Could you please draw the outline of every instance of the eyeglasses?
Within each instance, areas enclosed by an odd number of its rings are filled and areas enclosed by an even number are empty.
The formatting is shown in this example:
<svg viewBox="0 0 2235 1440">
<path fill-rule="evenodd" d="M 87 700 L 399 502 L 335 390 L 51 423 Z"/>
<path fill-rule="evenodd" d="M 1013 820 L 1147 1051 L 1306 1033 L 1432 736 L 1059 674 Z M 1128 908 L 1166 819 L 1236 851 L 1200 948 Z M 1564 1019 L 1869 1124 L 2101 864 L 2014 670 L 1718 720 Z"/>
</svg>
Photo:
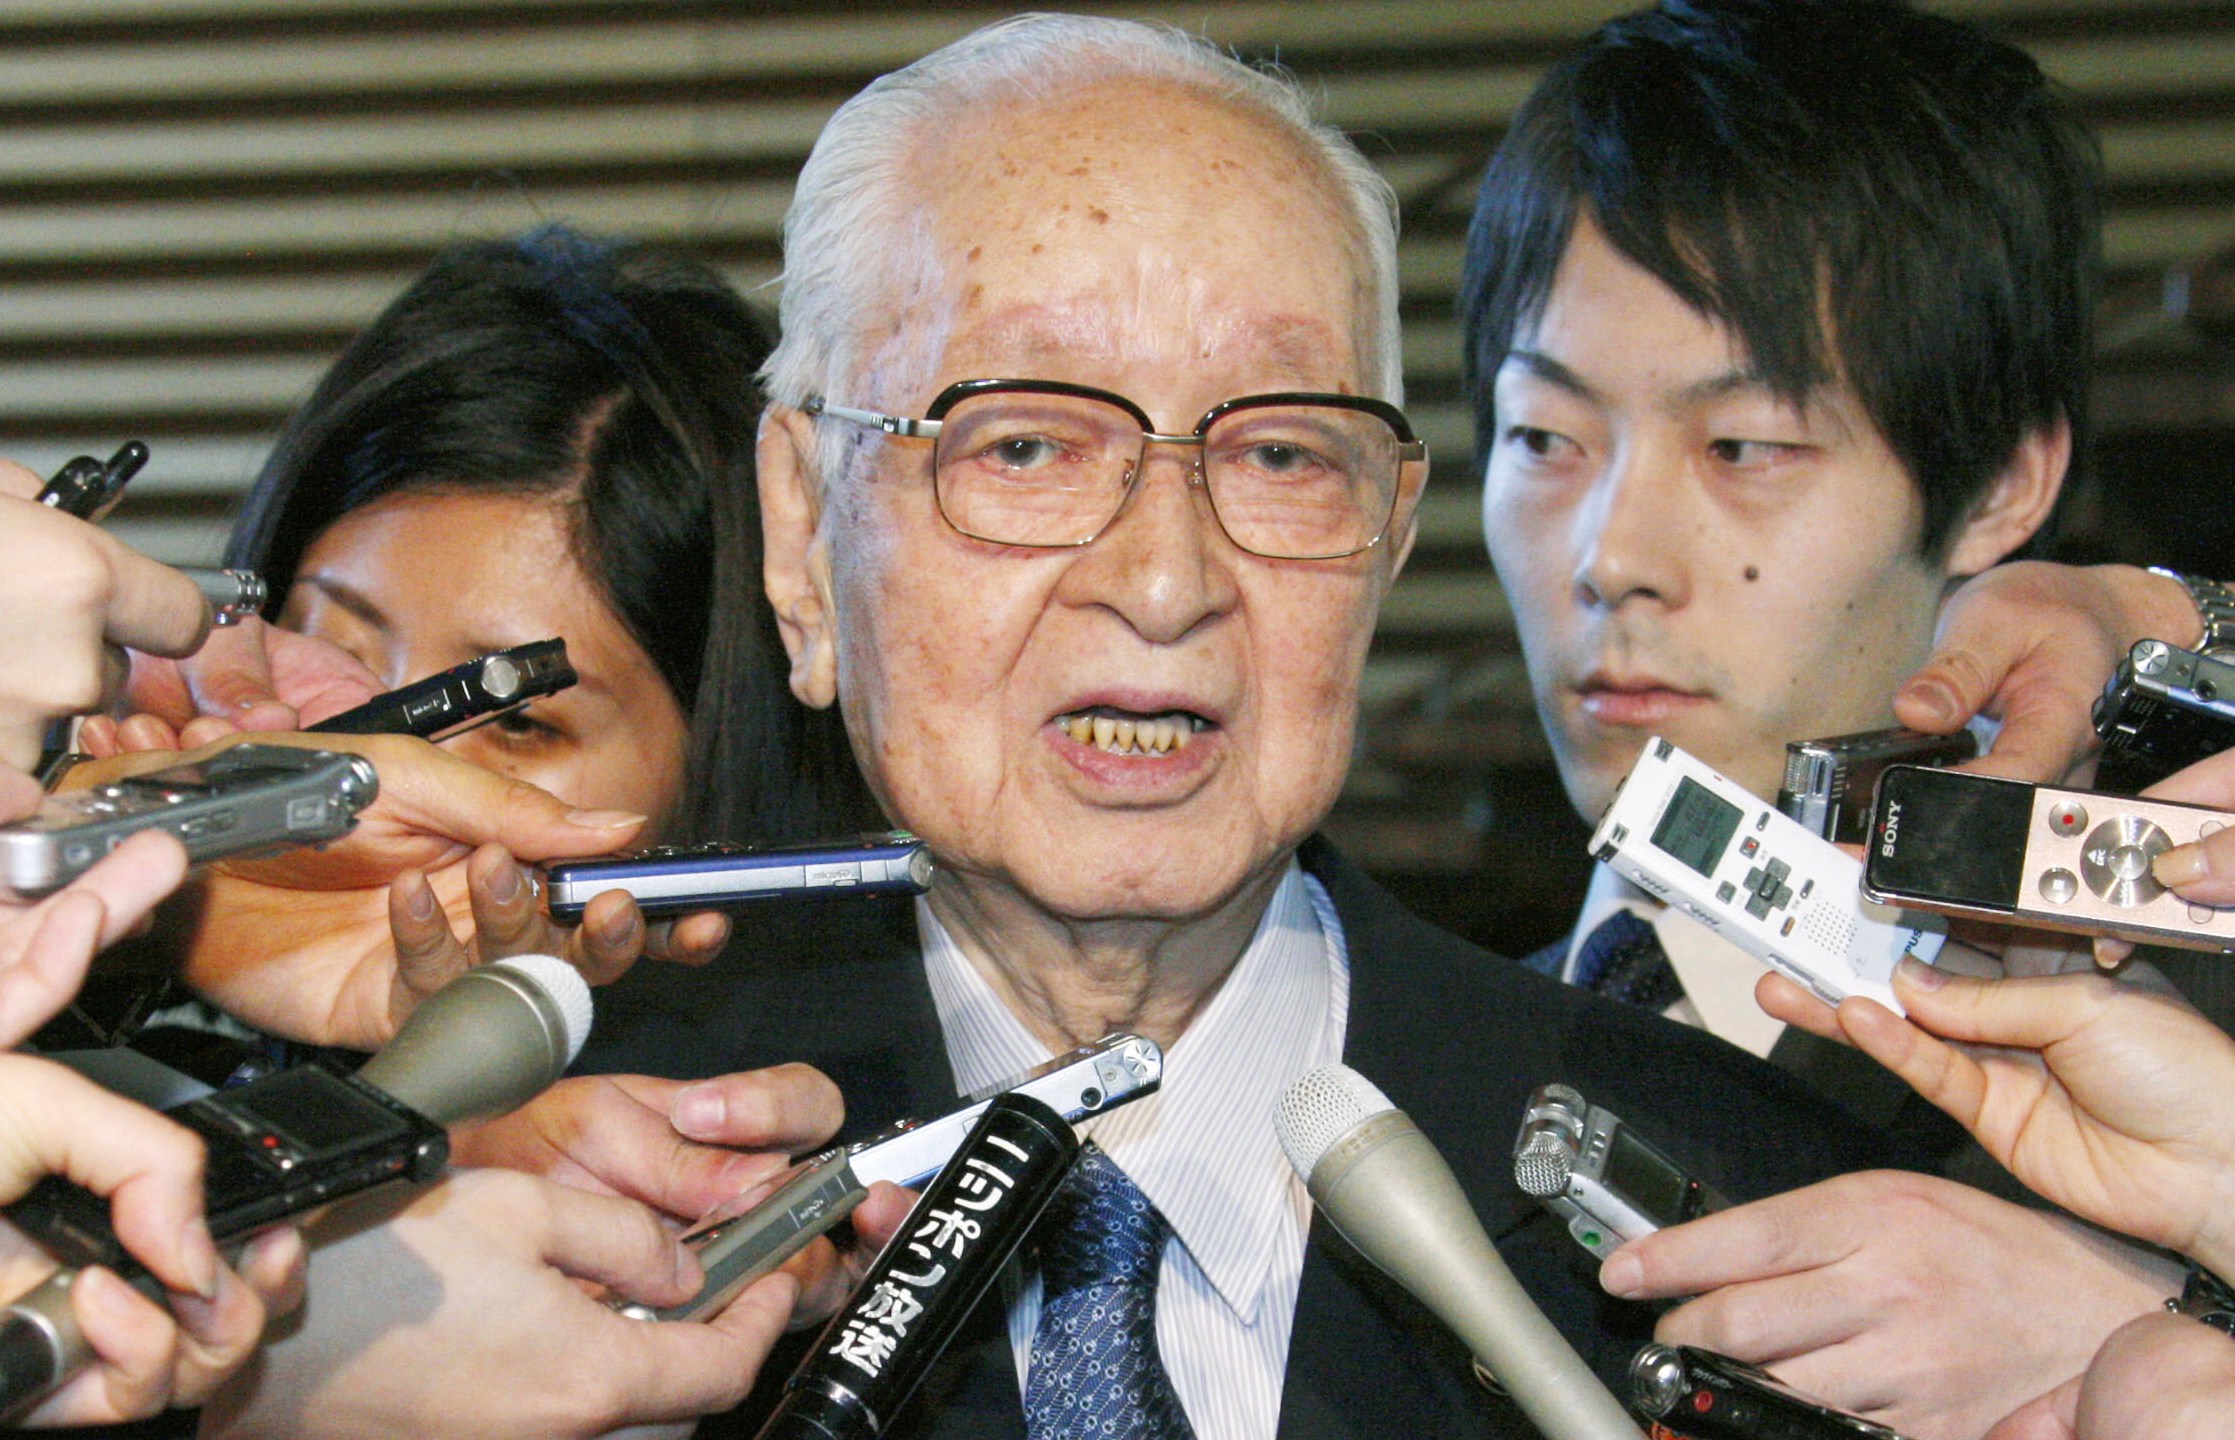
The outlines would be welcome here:
<svg viewBox="0 0 2235 1440">
<path fill-rule="evenodd" d="M 921 420 L 832 404 L 817 396 L 805 401 L 806 413 L 875 428 L 895 437 L 931 439 L 936 502 L 944 520 L 965 536 L 995 544 L 1041 548 L 1079 547 L 1097 540 L 1124 509 L 1152 442 L 1195 447 L 1194 481 L 1203 485 L 1220 528 L 1238 548 L 1260 557 L 1299 560 L 1333 559 L 1360 553 L 1385 538 L 1400 498 L 1415 495 L 1425 477 L 1426 450 L 1398 408 L 1372 398 L 1304 392 L 1274 393 L 1231 399 L 1205 413 L 1191 434 L 1158 434 L 1139 405 L 1108 391 L 1050 380 L 970 380 L 943 389 Z"/>
</svg>

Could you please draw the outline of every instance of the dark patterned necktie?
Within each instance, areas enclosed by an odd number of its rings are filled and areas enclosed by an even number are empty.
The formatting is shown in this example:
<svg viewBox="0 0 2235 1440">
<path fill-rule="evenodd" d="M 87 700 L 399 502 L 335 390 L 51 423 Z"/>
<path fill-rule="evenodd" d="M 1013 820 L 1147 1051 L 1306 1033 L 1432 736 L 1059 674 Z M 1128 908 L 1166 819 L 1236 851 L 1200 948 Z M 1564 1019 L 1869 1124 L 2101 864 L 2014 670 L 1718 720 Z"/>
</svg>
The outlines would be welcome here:
<svg viewBox="0 0 2235 1440">
<path fill-rule="evenodd" d="M 1627 908 L 1619 909 L 1591 933 L 1579 951 L 1573 983 L 1594 993 L 1659 1012 L 1683 997 L 1683 988 L 1651 923 Z"/>
<path fill-rule="evenodd" d="M 1024 1403 L 1029 1440 L 1193 1440 L 1193 1432 L 1158 1353 L 1155 1332 L 1155 1288 L 1161 1255 L 1172 1228 L 1117 1165 L 1091 1143 L 1035 1231 L 1042 1242 L 1043 1304 L 1030 1356 Z"/>
</svg>

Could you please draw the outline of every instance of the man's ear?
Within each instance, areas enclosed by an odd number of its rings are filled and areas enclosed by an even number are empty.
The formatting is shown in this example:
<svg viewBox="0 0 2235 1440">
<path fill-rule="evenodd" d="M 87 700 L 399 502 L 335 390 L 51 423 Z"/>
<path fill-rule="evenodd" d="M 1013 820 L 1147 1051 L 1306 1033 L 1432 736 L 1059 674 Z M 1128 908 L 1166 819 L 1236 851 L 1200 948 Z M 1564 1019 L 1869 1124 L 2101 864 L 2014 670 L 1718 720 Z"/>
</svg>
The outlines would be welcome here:
<svg viewBox="0 0 2235 1440">
<path fill-rule="evenodd" d="M 1943 569 L 1949 576 L 1966 576 L 1985 571 L 2025 544 L 2047 519 L 2055 505 L 2068 472 L 2073 443 L 2070 422 L 2062 418 L 2024 434 L 2001 472 L 1996 476 L 1962 522 L 1947 548 Z"/>
<path fill-rule="evenodd" d="M 772 404 L 765 408 L 758 430 L 756 459 L 764 551 L 764 585 L 790 660 L 789 684 L 796 697 L 813 708 L 828 708 L 837 697 L 836 619 L 830 578 L 829 541 L 823 527 L 824 510 L 816 431 L 812 418 L 796 408 Z"/>
</svg>

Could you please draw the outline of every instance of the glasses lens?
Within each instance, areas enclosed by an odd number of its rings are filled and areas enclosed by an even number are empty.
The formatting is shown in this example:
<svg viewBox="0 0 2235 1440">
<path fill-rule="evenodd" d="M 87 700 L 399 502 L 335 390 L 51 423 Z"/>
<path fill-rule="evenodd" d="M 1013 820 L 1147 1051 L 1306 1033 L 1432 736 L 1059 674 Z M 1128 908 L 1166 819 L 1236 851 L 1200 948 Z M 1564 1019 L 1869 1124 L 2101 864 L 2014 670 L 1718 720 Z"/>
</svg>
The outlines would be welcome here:
<svg viewBox="0 0 2235 1440">
<path fill-rule="evenodd" d="M 1205 477 L 1220 521 L 1237 546 L 1267 557 L 1304 559 L 1337 557 L 1361 551 L 1379 538 L 1392 512 L 1399 478 L 1399 438 L 1388 422 L 1376 415 L 1339 406 L 1285 404 L 1243 407 L 1220 416 L 1205 439 Z"/>
<path fill-rule="evenodd" d="M 1127 411 L 1102 401 L 1070 396 L 998 391 L 975 395 L 958 402 L 943 418 L 934 458 L 937 498 L 948 521 L 965 534 L 995 543 L 1034 546 L 1074 546 L 1092 539 L 1115 514 L 1124 497 L 1127 472 L 1141 446 L 1141 426 Z"/>
</svg>

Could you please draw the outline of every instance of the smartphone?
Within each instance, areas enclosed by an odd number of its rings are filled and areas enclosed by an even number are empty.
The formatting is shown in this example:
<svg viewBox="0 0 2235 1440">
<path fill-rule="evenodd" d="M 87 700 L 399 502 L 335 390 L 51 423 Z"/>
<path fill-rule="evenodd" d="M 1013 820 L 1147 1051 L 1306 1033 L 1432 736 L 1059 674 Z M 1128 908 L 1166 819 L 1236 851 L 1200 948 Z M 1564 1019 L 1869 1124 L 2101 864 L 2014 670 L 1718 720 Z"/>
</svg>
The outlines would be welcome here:
<svg viewBox="0 0 2235 1440">
<path fill-rule="evenodd" d="M 2235 746 L 2235 664 L 2148 639 L 2136 643 L 2093 706 L 2092 718 L 2103 745 L 2094 780 L 2095 789 L 2114 794 L 2134 794 L 2199 761 Z"/>
<path fill-rule="evenodd" d="M 1901 1012 L 1891 987 L 1891 970 L 1906 955 L 1931 963 L 1946 937 L 1944 920 L 1907 914 L 1870 902 L 1861 894 L 1861 863 L 1666 740 L 1654 737 L 1618 790 L 1590 843 L 1595 858 L 1835 1006 L 1848 995 L 1865 995 Z"/>
<path fill-rule="evenodd" d="M 34 816 L 0 827 L 0 888 L 22 898 L 45 894 L 68 883 L 135 832 L 158 827 L 179 837 L 193 862 L 331 840 L 351 830 L 357 813 L 378 794 L 377 776 L 370 762 L 355 755 L 283 746 L 239 744 L 199 762 L 181 764 L 96 787 L 47 796 Z"/>
<path fill-rule="evenodd" d="M 835 896 L 918 895 L 928 890 L 935 867 L 926 844 L 908 832 L 894 831 L 841 840 L 782 846 L 757 846 L 725 842 L 624 851 L 614 855 L 547 862 L 542 868 L 547 907 L 554 919 L 578 920 L 592 897 L 613 889 L 630 893 L 647 916 L 663 916 L 726 908 L 773 898 L 819 899 Z"/>
<path fill-rule="evenodd" d="M 555 638 L 496 651 L 378 696 L 362 705 L 309 727 L 312 733 L 399 734 L 434 740 L 445 739 L 523 707 L 529 702 L 572 686 L 579 678 L 568 660 L 563 639 Z"/>
<path fill-rule="evenodd" d="M 806 1157 L 781 1176 L 712 1211 L 681 1237 L 700 1259 L 706 1278 L 700 1294 L 676 1306 L 656 1308 L 616 1299 L 609 1302 L 620 1313 L 642 1320 L 701 1320 L 716 1314 L 751 1282 L 772 1271 L 854 1209 L 877 1180 L 889 1180 L 906 1188 L 919 1189 L 942 1169 L 995 1098 L 1008 1093 L 1038 1099 L 1073 1125 L 1155 1092 L 1161 1081 L 1163 1058 L 1155 1042 L 1133 1034 L 1115 1034 L 965 1097 L 955 1110 L 928 1123 L 904 1121 L 868 1140 Z"/>
<path fill-rule="evenodd" d="M 90 456 L 78 456 L 65 463 L 37 494 L 37 501 L 89 522 L 97 522 L 120 499 L 125 486 L 147 462 L 150 451 L 142 441 L 127 441 L 104 463 Z"/>
<path fill-rule="evenodd" d="M 2035 785 L 2015 780 L 1895 766 L 1880 779 L 1862 880 L 1865 893 L 1888 903 L 1951 914 L 1988 917 L 1998 922 L 2198 949 L 2235 950 L 2235 911 L 2190 903 L 2156 883 L 2150 867 L 2155 854 L 2235 823 L 2235 815 L 2197 806 Z"/>
<path fill-rule="evenodd" d="M 1977 739 L 1966 729 L 1950 735 L 1935 735 L 1898 727 L 1788 743 L 1782 784 L 1777 799 L 1777 808 L 1820 837 L 1840 843 L 1860 844 L 1868 827 L 1870 801 L 1878 775 L 1890 764 L 1945 765 L 1972 759 L 1978 754 Z"/>
<path fill-rule="evenodd" d="M 1816 1402 L 1758 1367 L 1707 1350 L 1650 1343 L 1639 1350 L 1631 1365 L 1632 1408 L 1649 1421 L 1648 1440 L 1905 1440 L 1898 1432 Z"/>
<path fill-rule="evenodd" d="M 393 1181 L 426 1182 L 440 1175 L 448 1159 L 448 1132 L 356 1077 L 314 1065 L 286 1071 L 188 1102 L 163 1112 L 201 1138 L 208 1153 L 204 1179 L 206 1216 L 213 1237 L 222 1248 L 317 1206 Z M 109 1200 L 51 1174 L 6 1208 L 7 1219 L 71 1266 L 105 1265 L 130 1278 L 143 1271 L 111 1229 Z"/>
<path fill-rule="evenodd" d="M 1625 1242 L 1727 1207 L 1729 1202 L 1611 1112 L 1590 1103 L 1573 1087 L 1558 1083 L 1541 1086 L 1532 1096 L 1514 1146 L 1515 1183 L 1567 1223 L 1572 1236 L 1589 1252 L 1602 1260 Z"/>
</svg>

